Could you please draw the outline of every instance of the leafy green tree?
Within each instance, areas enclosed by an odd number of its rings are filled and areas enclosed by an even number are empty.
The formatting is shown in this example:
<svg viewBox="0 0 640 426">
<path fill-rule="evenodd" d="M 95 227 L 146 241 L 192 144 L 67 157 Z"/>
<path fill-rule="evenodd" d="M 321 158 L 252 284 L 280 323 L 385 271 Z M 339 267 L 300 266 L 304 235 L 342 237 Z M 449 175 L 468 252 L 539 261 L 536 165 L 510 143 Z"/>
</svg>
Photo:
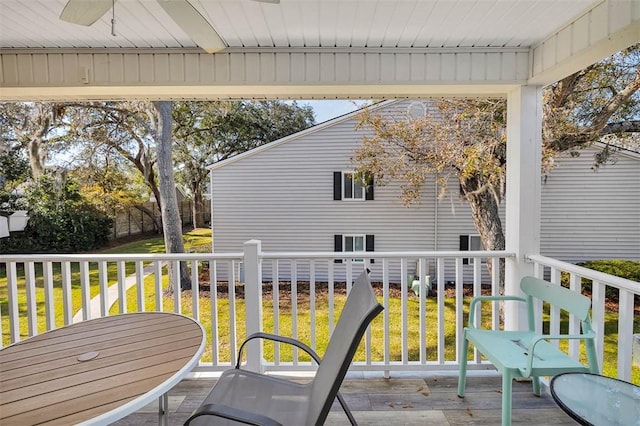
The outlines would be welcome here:
<svg viewBox="0 0 640 426">
<path fill-rule="evenodd" d="M 66 124 L 62 118 L 64 114 L 64 106 L 58 103 L 40 102 L 0 103 L 0 139 L 4 145 L 17 143 L 27 151 L 32 177 L 36 180 L 44 174 L 46 162 L 50 152 L 55 151 L 66 138 Z"/>
<path fill-rule="evenodd" d="M 366 112 L 361 115 L 359 126 L 370 130 L 371 134 L 363 137 L 362 146 L 355 151 L 354 162 L 360 171 L 374 173 L 381 184 L 395 178 L 403 183 L 402 198 L 407 203 L 418 200 L 423 182 L 434 175 L 441 185 L 442 194 L 451 180 L 457 178 L 459 189 L 471 208 L 473 221 L 480 235 L 484 250 L 505 250 L 505 240 L 498 209 L 504 193 L 506 165 L 506 101 L 498 99 L 449 99 L 432 102 L 428 113 L 418 118 L 396 120 Z M 545 172 L 554 167 L 554 160 L 560 153 L 568 151 L 576 152 L 612 135 L 623 141 L 633 138 L 640 130 L 640 45 L 636 45 L 545 88 L 543 96 L 543 167 Z M 603 154 L 593 160 L 596 165 L 611 159 L 616 147 L 610 146 Z"/>
<path fill-rule="evenodd" d="M 214 102 L 180 102 L 175 104 L 173 112 L 174 122 L 174 161 L 176 165 L 176 181 L 188 189 L 194 201 L 192 211 L 194 227 L 204 226 L 203 214 L 203 191 L 209 176 L 205 166 L 225 159 L 307 128 L 315 123 L 312 109 L 307 106 L 302 107 L 294 102 L 289 104 L 279 101 L 216 101 Z"/>
<path fill-rule="evenodd" d="M 9 210 L 11 211 L 23 209 L 23 201 L 21 196 L 18 191 L 19 186 L 23 184 L 30 178 L 30 174 L 29 163 L 22 153 L 22 148 L 16 145 L 12 146 L 7 143 L 0 146 L 0 210 Z"/>
<path fill-rule="evenodd" d="M 25 196 L 30 218 L 24 231 L 20 233 L 12 233 L 11 237 L 0 239 L 0 252 L 7 253 L 62 253 L 83 251 L 96 249 L 107 243 L 112 221 L 83 198 L 76 181 L 66 177 L 63 172 L 60 176 L 43 175 L 38 181 L 27 188 Z"/>
</svg>

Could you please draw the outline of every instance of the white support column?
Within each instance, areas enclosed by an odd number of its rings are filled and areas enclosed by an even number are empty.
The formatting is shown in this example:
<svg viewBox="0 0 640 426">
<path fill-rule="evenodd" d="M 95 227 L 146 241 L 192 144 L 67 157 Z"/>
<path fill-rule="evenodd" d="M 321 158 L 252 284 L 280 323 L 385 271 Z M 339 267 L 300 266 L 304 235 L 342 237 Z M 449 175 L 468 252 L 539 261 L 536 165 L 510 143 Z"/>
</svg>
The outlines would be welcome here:
<svg viewBox="0 0 640 426">
<path fill-rule="evenodd" d="M 246 331 L 247 336 L 254 333 L 262 331 L 262 290 L 261 261 L 260 257 L 261 251 L 261 241 L 257 240 L 249 240 L 243 244 L 244 253 L 245 291 Z M 260 372 L 262 367 L 263 344 L 261 339 L 255 339 L 247 344 L 245 351 L 247 358 L 247 363 L 246 368 L 253 371 Z"/>
<path fill-rule="evenodd" d="M 540 246 L 540 203 L 541 181 L 542 105 L 542 92 L 540 86 L 522 86 L 508 93 L 507 100 L 507 159 L 506 182 L 506 225 L 505 230 L 506 250 L 516 254 L 515 258 L 507 258 L 505 276 L 505 294 L 520 295 L 519 285 L 520 279 L 526 275 L 534 275 L 534 265 L 525 263 L 524 255 L 538 254 Z M 520 308 L 519 304 L 508 302 L 505 306 L 505 328 L 513 330 L 525 328 L 527 320 L 525 310 Z"/>
</svg>

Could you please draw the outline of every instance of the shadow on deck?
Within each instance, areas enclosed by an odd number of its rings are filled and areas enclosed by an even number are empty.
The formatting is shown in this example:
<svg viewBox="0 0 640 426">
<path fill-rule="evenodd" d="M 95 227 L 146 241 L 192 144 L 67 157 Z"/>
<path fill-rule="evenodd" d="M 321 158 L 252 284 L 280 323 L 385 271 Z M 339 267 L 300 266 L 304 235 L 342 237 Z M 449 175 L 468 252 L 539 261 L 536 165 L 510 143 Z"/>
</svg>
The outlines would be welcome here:
<svg viewBox="0 0 640 426">
<path fill-rule="evenodd" d="M 342 384 L 341 391 L 360 425 L 448 425 L 499 425 L 501 417 L 501 377 L 494 374 L 471 375 L 467 377 L 466 397 L 462 399 L 456 395 L 457 375 L 411 374 L 393 372 L 391 379 L 383 379 L 380 373 L 351 372 Z M 513 425 L 574 425 L 577 424 L 556 405 L 547 390 L 539 397 L 533 396 L 531 382 L 513 382 Z M 183 379 L 169 394 L 169 425 L 181 425 L 194 409 L 198 407 L 215 382 L 212 378 Z M 152 404 L 114 424 L 121 426 L 153 426 L 158 425 L 157 404 Z M 325 425 L 349 425 L 346 416 L 335 403 Z"/>
</svg>

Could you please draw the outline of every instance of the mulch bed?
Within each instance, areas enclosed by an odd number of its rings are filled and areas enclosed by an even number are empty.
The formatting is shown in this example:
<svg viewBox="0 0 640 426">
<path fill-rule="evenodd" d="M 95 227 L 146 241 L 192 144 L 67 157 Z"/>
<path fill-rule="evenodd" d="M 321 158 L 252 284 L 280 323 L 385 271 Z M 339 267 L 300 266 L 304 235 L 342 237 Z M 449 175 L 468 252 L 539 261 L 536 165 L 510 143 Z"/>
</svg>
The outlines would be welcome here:
<svg viewBox="0 0 640 426">
<path fill-rule="evenodd" d="M 310 283 L 306 281 L 299 281 L 296 286 L 298 303 L 309 303 L 309 295 Z M 203 273 L 200 277 L 199 293 L 201 297 L 207 298 L 210 294 L 209 273 Z M 217 298 L 228 298 L 228 284 L 225 280 L 217 283 Z M 618 300 L 614 297 L 607 297 L 605 304 L 605 310 L 608 312 L 618 312 Z M 393 298 L 402 298 L 401 285 L 396 283 L 389 283 L 389 296 Z M 315 287 L 316 296 L 326 296 L 328 293 L 328 283 L 316 282 Z M 263 299 L 268 300 L 273 300 L 273 287 L 271 283 L 263 283 Z M 346 286 L 345 282 L 334 282 L 334 294 L 342 295 L 346 295 Z M 455 289 L 453 285 L 445 285 L 445 298 L 454 298 L 456 294 Z M 288 294 L 291 290 L 291 284 L 288 282 L 280 282 L 278 288 L 281 293 Z M 383 294 L 383 284 L 378 282 L 373 282 L 372 286 L 376 295 L 381 297 Z M 244 299 L 244 285 L 236 285 L 235 290 L 236 298 Z M 471 285 L 465 285 L 463 288 L 463 297 L 473 297 L 473 289 Z M 483 285 L 481 288 L 482 295 L 491 295 L 491 285 Z M 413 291 L 409 290 L 407 295 L 408 299 L 417 299 L 418 297 Z M 634 307 L 635 314 L 640 314 L 640 304 L 637 300 Z M 428 298 L 437 298 L 437 291 L 434 290 L 428 296 Z M 590 297 L 590 291 L 583 291 L 584 294 Z M 282 301 L 287 299 L 281 296 Z M 187 290 L 186 294 L 192 293 Z"/>
</svg>

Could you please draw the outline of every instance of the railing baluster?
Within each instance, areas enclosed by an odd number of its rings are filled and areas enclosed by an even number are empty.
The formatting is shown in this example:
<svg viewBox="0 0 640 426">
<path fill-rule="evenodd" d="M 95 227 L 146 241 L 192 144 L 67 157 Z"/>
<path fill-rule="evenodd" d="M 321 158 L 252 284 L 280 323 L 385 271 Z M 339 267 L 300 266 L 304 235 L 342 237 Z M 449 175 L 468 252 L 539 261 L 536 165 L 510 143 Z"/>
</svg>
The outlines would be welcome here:
<svg viewBox="0 0 640 426">
<path fill-rule="evenodd" d="M 401 329 L 402 351 L 402 364 L 404 365 L 408 364 L 408 296 L 407 273 L 407 260 L 402 257 L 400 264 L 400 273 L 401 307 L 402 311 L 401 316 L 402 325 Z"/>
<path fill-rule="evenodd" d="M 500 258 L 492 258 L 491 292 L 492 297 L 500 294 Z M 500 305 L 499 301 L 492 301 L 492 310 L 491 308 L 492 315 L 491 322 L 491 326 L 493 330 L 500 330 Z"/>
<path fill-rule="evenodd" d="M 155 306 L 157 311 L 162 312 L 163 310 L 163 300 L 162 273 L 162 261 L 154 261 L 153 264 L 154 284 L 155 292 Z"/>
<path fill-rule="evenodd" d="M 534 329 L 537 334 L 542 334 L 543 305 L 541 300 L 534 298 L 534 318 L 535 322 Z M 544 279 L 544 266 L 538 263 L 535 263 L 534 268 L 534 276 L 537 278 Z"/>
<path fill-rule="evenodd" d="M 551 306 L 549 316 L 550 314 L 550 334 L 560 334 L 560 309 L 556 306 Z M 561 271 L 555 268 L 551 268 L 551 282 L 558 285 L 561 285 Z M 559 346 L 559 341 L 554 339 L 550 343 L 556 346 Z"/>
<path fill-rule="evenodd" d="M 632 350 L 634 315 L 634 294 L 626 290 L 620 289 L 619 293 L 618 332 L 618 348 L 617 377 L 622 380 L 627 381 L 631 381 Z"/>
<path fill-rule="evenodd" d="M 310 307 L 309 305 L 310 313 L 310 347 L 316 351 L 317 346 L 316 337 L 316 280 L 315 261 L 310 259 L 309 272 L 309 293 Z"/>
<path fill-rule="evenodd" d="M 390 354 L 390 302 L 389 279 L 389 260 L 385 258 L 382 265 L 383 275 L 383 303 L 384 309 L 383 313 L 384 329 L 384 336 L 383 340 L 384 350 L 384 365 L 388 367 L 391 363 Z M 389 377 L 389 371 L 387 368 L 384 372 L 385 379 Z"/>
<path fill-rule="evenodd" d="M 456 305 L 455 313 L 456 335 L 456 351 L 455 358 L 457 362 L 460 362 L 461 346 L 461 337 L 464 325 L 463 318 L 463 293 L 464 289 L 463 284 L 463 258 L 455 258 L 455 307 Z"/>
<path fill-rule="evenodd" d="M 181 278 L 180 261 L 175 260 L 171 262 L 174 272 L 173 276 L 175 277 L 175 281 L 173 289 L 174 313 L 182 313 L 181 292 Z"/>
<path fill-rule="evenodd" d="M 220 362 L 219 357 L 219 351 L 220 339 L 219 341 L 218 310 L 217 271 L 217 260 L 209 260 L 210 292 L 210 306 L 211 328 L 212 361 L 213 366 L 218 366 Z"/>
<path fill-rule="evenodd" d="M 580 320 L 573 315 L 571 313 L 569 316 L 569 334 L 580 334 Z M 579 360 L 580 354 L 580 341 L 576 340 L 569 340 L 569 355 L 573 357 L 574 359 Z M 570 277 L 570 289 L 577 292 L 581 293 L 581 277 L 571 272 Z"/>
<path fill-rule="evenodd" d="M 229 276 L 228 287 L 229 322 L 230 332 L 230 341 L 231 363 L 233 366 L 236 362 L 237 346 L 236 341 L 237 337 L 236 318 L 235 288 L 236 276 L 236 261 L 231 261 L 230 267 L 231 271 Z"/>
<path fill-rule="evenodd" d="M 191 260 L 191 274 L 192 306 L 192 317 L 198 321 L 200 320 L 199 299 L 199 285 L 198 264 L 198 260 Z"/>
<path fill-rule="evenodd" d="M 297 307 L 298 302 L 297 291 L 297 263 L 294 259 L 290 264 L 291 272 L 291 287 L 290 292 L 291 314 L 292 331 L 291 331 L 293 339 L 298 339 L 298 312 Z M 292 347 L 293 353 L 293 365 L 296 366 L 298 365 L 298 351 L 297 347 Z"/>
<path fill-rule="evenodd" d="M 604 326 L 605 322 L 604 310 L 605 302 L 606 286 L 597 280 L 593 280 L 592 285 L 592 325 L 593 329 L 596 334 L 595 342 L 597 358 L 598 358 L 598 365 L 602 373 L 603 366 L 604 340 L 604 334 L 605 330 Z"/>
<path fill-rule="evenodd" d="M 481 282 L 482 275 L 481 270 L 481 258 L 474 258 L 473 269 L 473 298 L 482 295 Z M 482 309 L 478 309 L 475 314 L 475 323 L 482 326 Z M 480 365 L 481 361 L 481 355 L 477 348 L 474 348 L 474 362 Z"/>
<path fill-rule="evenodd" d="M 53 267 L 52 262 L 43 262 L 44 295 L 45 297 L 45 317 L 46 329 L 49 330 L 56 328 L 55 319 L 55 313 L 53 289 Z"/>
<path fill-rule="evenodd" d="M 35 288 L 35 265 L 33 261 L 29 261 L 24 263 L 25 269 L 25 281 L 27 304 L 28 328 L 29 336 L 34 336 L 38 334 L 37 311 Z"/>
<path fill-rule="evenodd" d="M 421 365 L 426 364 L 426 345 L 427 341 L 426 318 L 427 313 L 426 310 L 426 303 L 428 284 L 426 283 L 427 275 L 427 264 L 425 258 L 419 258 L 419 280 L 420 286 L 418 295 L 419 299 L 419 354 L 419 360 Z"/>
<path fill-rule="evenodd" d="M 144 265 L 142 261 L 136 261 L 135 266 L 136 291 L 137 303 L 137 312 L 144 312 L 145 310 L 144 273 Z"/>
<path fill-rule="evenodd" d="M 335 310 L 334 299 L 334 262 L 330 258 L 328 265 L 328 298 L 329 296 L 328 305 L 329 333 L 329 336 L 331 336 L 333 332 L 335 326 L 334 321 Z"/>
<path fill-rule="evenodd" d="M 62 293 L 63 299 L 63 316 L 65 325 L 71 324 L 73 316 L 72 310 L 71 277 L 71 267 L 70 262 L 66 261 L 61 262 Z M 83 320 L 86 320 L 85 316 L 86 314 L 83 309 Z"/>
<path fill-rule="evenodd" d="M 118 291 L 119 313 L 123 314 L 127 312 L 127 308 L 126 285 L 126 266 L 125 262 L 121 260 L 117 262 L 117 287 Z"/>
<path fill-rule="evenodd" d="M 279 303 L 279 261 L 275 259 L 272 263 L 272 298 L 274 317 L 274 334 L 279 334 L 280 330 L 279 323 L 280 318 Z M 274 342 L 274 361 L 275 365 L 280 365 L 280 346 L 279 342 Z"/>
<path fill-rule="evenodd" d="M 445 362 L 445 311 L 444 307 L 445 297 L 445 262 L 444 258 L 438 258 L 437 261 L 437 333 L 437 360 L 439 365 L 443 365 Z"/>
<path fill-rule="evenodd" d="M 108 285 L 107 261 L 99 261 L 98 264 L 99 275 L 100 297 L 100 313 L 101 317 L 109 316 L 109 309 L 110 305 Z"/>
<path fill-rule="evenodd" d="M 15 343 L 20 341 L 20 322 L 18 300 L 17 273 L 17 267 L 16 262 L 9 262 L 7 271 L 8 289 L 9 318 L 11 342 Z"/>
<path fill-rule="evenodd" d="M 91 309 L 90 302 L 91 296 L 90 292 L 89 273 L 88 262 L 84 261 L 80 262 L 79 261 L 80 273 L 81 292 L 82 298 L 83 320 L 91 319 Z"/>
</svg>

